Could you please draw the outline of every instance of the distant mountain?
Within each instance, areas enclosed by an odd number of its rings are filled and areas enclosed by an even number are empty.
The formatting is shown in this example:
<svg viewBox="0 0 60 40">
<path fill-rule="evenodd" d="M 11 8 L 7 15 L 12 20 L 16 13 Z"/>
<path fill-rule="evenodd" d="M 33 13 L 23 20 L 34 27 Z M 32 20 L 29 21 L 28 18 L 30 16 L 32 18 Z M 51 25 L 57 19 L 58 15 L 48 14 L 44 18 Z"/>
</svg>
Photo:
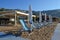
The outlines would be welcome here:
<svg viewBox="0 0 60 40">
<path fill-rule="evenodd" d="M 42 11 L 40 12 L 42 13 L 46 13 L 47 15 L 51 15 L 55 17 L 60 17 L 60 9 L 54 9 L 56 10 L 52 10 Z M 29 13 L 28 10 L 24 10 L 18 9 L 10 9 L 0 8 L 0 11 L 14 11 L 15 10 L 27 13 Z M 39 13 L 40 11 L 33 11 L 31 12 L 35 15 L 39 15 Z"/>
<path fill-rule="evenodd" d="M 47 15 L 51 15 L 55 17 L 60 17 L 60 9 L 55 9 L 57 10 L 52 10 L 42 11 L 42 13 L 47 13 Z"/>
</svg>

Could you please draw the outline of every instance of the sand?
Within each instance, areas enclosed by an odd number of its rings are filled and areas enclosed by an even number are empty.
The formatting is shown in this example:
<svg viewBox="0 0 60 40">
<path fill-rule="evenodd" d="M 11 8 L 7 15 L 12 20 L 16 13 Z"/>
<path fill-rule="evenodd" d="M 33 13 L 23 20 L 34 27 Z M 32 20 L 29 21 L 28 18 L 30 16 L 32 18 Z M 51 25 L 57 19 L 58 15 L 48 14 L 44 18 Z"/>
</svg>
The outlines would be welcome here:
<svg viewBox="0 0 60 40">
<path fill-rule="evenodd" d="M 22 33 L 21 37 L 26 38 L 28 38 L 30 40 L 51 40 L 51 38 L 53 34 L 56 27 L 57 23 L 52 23 L 54 24 L 46 26 L 39 28 L 41 29 L 35 29 L 30 33 L 26 32 L 22 32 Z"/>
</svg>

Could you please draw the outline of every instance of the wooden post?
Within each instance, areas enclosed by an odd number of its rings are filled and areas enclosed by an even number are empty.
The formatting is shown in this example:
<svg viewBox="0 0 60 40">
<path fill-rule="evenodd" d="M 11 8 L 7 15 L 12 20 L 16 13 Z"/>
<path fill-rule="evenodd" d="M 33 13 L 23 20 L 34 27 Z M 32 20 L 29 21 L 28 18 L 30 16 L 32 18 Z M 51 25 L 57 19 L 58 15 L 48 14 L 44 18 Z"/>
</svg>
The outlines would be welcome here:
<svg viewBox="0 0 60 40">
<path fill-rule="evenodd" d="M 28 15 L 28 25 L 29 23 L 29 13 Z"/>
<path fill-rule="evenodd" d="M 16 17 L 17 15 L 15 11 L 15 27 L 17 25 L 16 21 Z"/>
</svg>

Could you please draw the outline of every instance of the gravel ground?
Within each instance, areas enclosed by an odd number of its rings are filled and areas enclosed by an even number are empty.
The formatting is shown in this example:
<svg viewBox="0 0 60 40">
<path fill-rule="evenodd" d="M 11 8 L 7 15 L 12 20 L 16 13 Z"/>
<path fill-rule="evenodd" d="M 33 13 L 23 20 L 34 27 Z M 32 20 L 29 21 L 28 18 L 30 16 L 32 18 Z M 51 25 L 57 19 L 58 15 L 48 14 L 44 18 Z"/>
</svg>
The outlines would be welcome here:
<svg viewBox="0 0 60 40">
<path fill-rule="evenodd" d="M 52 23 L 54 24 L 46 26 L 39 28 L 41 29 L 35 29 L 30 33 L 26 32 L 22 32 L 22 35 L 21 36 L 25 38 L 28 38 L 30 40 L 51 40 L 51 38 L 56 27 L 57 23 Z"/>
</svg>

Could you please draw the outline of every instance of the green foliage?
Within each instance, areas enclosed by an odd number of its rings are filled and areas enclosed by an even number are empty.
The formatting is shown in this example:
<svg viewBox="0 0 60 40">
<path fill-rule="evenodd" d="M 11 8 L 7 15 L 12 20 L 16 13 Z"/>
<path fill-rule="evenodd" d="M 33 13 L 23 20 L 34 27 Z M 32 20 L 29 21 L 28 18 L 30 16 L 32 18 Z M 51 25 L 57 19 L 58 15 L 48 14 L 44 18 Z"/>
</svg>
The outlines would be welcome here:
<svg viewBox="0 0 60 40">
<path fill-rule="evenodd" d="M 4 11 L 6 9 L 2 8 L 1 7 L 0 11 Z"/>
</svg>

